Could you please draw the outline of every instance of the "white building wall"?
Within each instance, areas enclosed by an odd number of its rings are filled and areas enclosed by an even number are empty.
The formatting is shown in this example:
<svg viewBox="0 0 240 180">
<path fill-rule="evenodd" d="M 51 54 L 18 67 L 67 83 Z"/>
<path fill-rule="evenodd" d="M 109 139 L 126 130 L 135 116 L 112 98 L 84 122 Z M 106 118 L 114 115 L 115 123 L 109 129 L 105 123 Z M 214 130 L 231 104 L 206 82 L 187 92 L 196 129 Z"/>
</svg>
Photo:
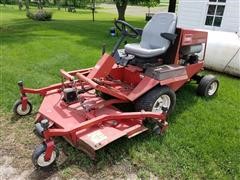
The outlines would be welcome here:
<svg viewBox="0 0 240 180">
<path fill-rule="evenodd" d="M 179 27 L 188 28 L 198 28 L 202 27 L 202 24 L 203 16 L 205 13 L 205 7 L 207 3 L 207 0 L 200 0 L 198 1 L 194 0 L 181 0 L 179 1 L 178 12 L 178 25 Z"/>
<path fill-rule="evenodd" d="M 232 32 L 236 32 L 240 33 L 240 0 L 226 0 L 224 13 L 221 25 L 221 27 L 210 26 L 206 26 L 205 23 L 208 8 L 209 2 L 209 0 L 181 0 L 179 1 L 178 14 L 178 27 L 189 28 L 198 28 L 203 29 L 216 30 Z"/>
<path fill-rule="evenodd" d="M 240 32 L 239 30 L 240 28 L 240 0 L 226 0 L 226 4 L 224 13 L 222 22 L 221 27 L 215 29 L 218 30 L 218 29 L 220 30 L 232 32 Z"/>
</svg>

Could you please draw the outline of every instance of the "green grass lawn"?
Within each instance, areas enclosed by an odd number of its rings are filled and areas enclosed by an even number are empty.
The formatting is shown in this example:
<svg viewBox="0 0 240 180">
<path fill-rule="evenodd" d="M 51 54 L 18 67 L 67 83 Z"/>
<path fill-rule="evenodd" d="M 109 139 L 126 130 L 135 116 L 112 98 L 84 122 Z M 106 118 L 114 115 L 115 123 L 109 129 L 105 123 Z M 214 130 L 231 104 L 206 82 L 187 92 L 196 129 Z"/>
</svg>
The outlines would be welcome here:
<svg viewBox="0 0 240 180">
<path fill-rule="evenodd" d="M 211 72 L 220 79 L 220 88 L 216 97 L 208 99 L 198 97 L 195 92 L 196 84 L 188 84 L 177 92 L 177 103 L 175 111 L 169 119 L 170 126 L 166 134 L 162 138 L 148 131 L 130 140 L 124 139 L 115 142 L 97 153 L 99 157 L 98 162 L 93 162 L 85 155 L 61 140 L 59 146 L 67 155 L 67 161 L 58 167 L 58 174 L 65 179 L 74 176 L 81 171 L 91 173 L 102 172 L 113 167 L 117 164 L 127 161 L 139 177 L 146 179 L 151 173 L 161 178 L 220 179 L 239 179 L 240 173 L 240 85 L 239 79 L 222 74 Z M 11 116 L 12 105 L 19 96 L 17 84 L 17 80 L 24 80 L 26 86 L 36 88 L 60 81 L 59 69 L 72 70 L 93 66 L 101 55 L 101 47 L 104 42 L 109 52 L 117 39 L 109 36 L 108 31 L 113 25 L 113 20 L 115 16 L 111 14 L 97 13 L 95 22 L 91 22 L 91 13 L 87 11 L 80 11 L 75 14 L 62 11 L 54 11 L 52 22 L 35 22 L 26 18 L 24 11 L 19 11 L 14 7 L 10 6 L 3 8 L 1 5 L 1 24 L 0 28 L 1 50 L 0 68 L 1 66 L 0 105 L 1 118 L 0 145 L 0 150 L 8 147 L 5 137 L 12 137 L 18 145 L 12 144 L 9 152 L 17 152 L 20 158 L 30 159 L 32 150 L 41 141 L 36 141 L 32 135 L 34 115 L 27 118 L 22 118 L 15 122 Z M 129 22 L 136 26 L 142 27 L 144 23 L 143 18 L 128 17 Z M 31 100 L 35 107 L 35 113 L 41 101 L 39 97 L 31 96 Z M 113 174 L 112 177 L 120 176 L 123 171 L 118 174 Z M 31 166 L 30 160 L 28 161 L 26 167 Z"/>
</svg>

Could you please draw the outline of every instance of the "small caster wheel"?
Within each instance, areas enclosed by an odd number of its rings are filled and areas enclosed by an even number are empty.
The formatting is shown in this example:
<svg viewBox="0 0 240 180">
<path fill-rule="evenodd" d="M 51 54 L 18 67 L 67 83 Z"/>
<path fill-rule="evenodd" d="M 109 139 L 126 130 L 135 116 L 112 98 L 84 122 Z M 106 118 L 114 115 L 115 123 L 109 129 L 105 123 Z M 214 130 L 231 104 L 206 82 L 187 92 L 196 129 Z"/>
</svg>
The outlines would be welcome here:
<svg viewBox="0 0 240 180">
<path fill-rule="evenodd" d="M 162 134 L 161 133 L 161 129 L 159 125 L 156 125 L 153 129 L 154 132 L 158 135 Z"/>
<path fill-rule="evenodd" d="M 43 169 L 52 167 L 53 165 L 56 161 L 59 155 L 59 151 L 55 148 L 52 153 L 52 155 L 49 161 L 45 161 L 44 156 L 45 156 L 46 146 L 44 143 L 40 145 L 39 145 L 34 151 L 32 155 L 32 161 L 35 167 L 38 168 L 43 168 Z"/>
<path fill-rule="evenodd" d="M 29 115 L 32 111 L 32 104 L 28 101 L 27 100 L 27 105 L 26 110 L 23 111 L 22 109 L 22 105 L 21 100 L 17 100 L 14 104 L 13 109 L 13 111 L 16 115 L 23 116 Z"/>
<path fill-rule="evenodd" d="M 168 124 L 165 120 L 165 122 L 157 124 L 155 126 L 153 129 L 154 132 L 158 135 L 163 135 L 166 131 L 167 127 L 168 129 Z"/>
<path fill-rule="evenodd" d="M 205 76 L 200 80 L 197 90 L 198 95 L 207 97 L 211 97 L 215 95 L 219 87 L 219 82 L 215 76 L 211 75 L 207 75 Z"/>
</svg>

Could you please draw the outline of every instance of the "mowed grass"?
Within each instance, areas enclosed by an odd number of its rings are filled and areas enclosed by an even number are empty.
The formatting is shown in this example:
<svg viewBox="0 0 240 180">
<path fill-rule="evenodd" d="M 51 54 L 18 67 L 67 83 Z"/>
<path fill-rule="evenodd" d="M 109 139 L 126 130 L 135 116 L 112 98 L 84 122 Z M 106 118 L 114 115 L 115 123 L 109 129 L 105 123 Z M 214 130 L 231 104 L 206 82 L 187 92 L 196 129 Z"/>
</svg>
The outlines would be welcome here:
<svg viewBox="0 0 240 180">
<path fill-rule="evenodd" d="M 220 82 L 220 88 L 216 97 L 208 99 L 195 96 L 196 85 L 190 83 L 177 92 L 177 103 L 175 111 L 169 119 L 170 124 L 167 133 L 161 137 L 151 132 L 147 132 L 129 140 L 123 138 L 113 143 L 98 152 L 98 162 L 92 162 L 87 156 L 61 140 L 57 144 L 67 155 L 67 161 L 58 168 L 58 173 L 64 178 L 75 176 L 80 170 L 89 173 L 101 172 L 114 166 L 120 162 L 128 161 L 139 177 L 145 179 L 152 174 L 160 178 L 201 179 L 240 179 L 240 157 L 240 83 L 239 79 L 222 74 L 211 72 L 205 72 L 215 74 Z M 17 80 L 24 80 L 26 86 L 36 88 L 60 82 L 59 69 L 71 70 L 89 67 L 94 65 L 101 55 L 101 47 L 104 42 L 109 53 L 117 39 L 109 36 L 108 31 L 113 25 L 113 19 L 117 15 L 97 13 L 95 22 L 91 22 L 91 13 L 87 11 L 81 11 L 75 14 L 59 11 L 54 11 L 52 22 L 36 22 L 26 19 L 24 11 L 20 12 L 15 7 L 9 6 L 5 8 L 1 7 L 1 62 L 0 111 L 4 115 L 11 114 L 12 105 L 19 96 L 17 84 Z M 1 142 L 5 140 L 3 136 L 8 136 L 12 133 L 20 132 L 14 137 L 21 142 L 25 142 L 26 134 L 32 134 L 34 115 L 30 118 L 23 118 L 16 122 L 12 122 L 6 117 L 2 122 L 7 129 L 1 128 Z M 128 17 L 129 22 L 134 25 L 142 27 L 144 23 L 143 18 Z M 30 96 L 35 113 L 42 100 L 35 96 Z M 24 146 L 28 151 L 39 143 L 30 138 Z M 110 174 L 114 178 L 126 172 L 119 172 L 119 174 Z M 14 130 L 14 123 L 19 124 L 21 128 Z M 23 154 L 30 159 L 31 154 Z"/>
</svg>

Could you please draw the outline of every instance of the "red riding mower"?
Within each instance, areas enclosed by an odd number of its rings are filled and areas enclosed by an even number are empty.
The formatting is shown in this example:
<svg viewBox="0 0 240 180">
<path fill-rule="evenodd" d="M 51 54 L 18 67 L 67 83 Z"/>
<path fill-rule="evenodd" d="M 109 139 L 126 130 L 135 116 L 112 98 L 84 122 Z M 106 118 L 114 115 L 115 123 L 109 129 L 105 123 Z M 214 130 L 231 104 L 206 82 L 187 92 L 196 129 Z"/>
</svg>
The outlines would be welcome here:
<svg viewBox="0 0 240 180">
<path fill-rule="evenodd" d="M 115 21 L 116 28 L 121 32 L 121 36 L 114 47 L 111 55 L 104 54 L 93 68 L 84 69 L 67 72 L 63 70 L 59 70 L 65 81 L 61 83 L 38 89 L 25 88 L 22 81 L 18 83 L 21 94 L 21 99 L 17 101 L 14 107 L 14 112 L 19 115 L 23 116 L 28 114 L 32 111 L 32 106 L 25 94 L 39 94 L 44 97 L 36 118 L 36 130 L 44 139 L 43 143 L 34 150 L 32 157 L 34 165 L 38 167 L 47 167 L 53 164 L 58 156 L 58 152 L 54 142 L 54 137 L 59 136 L 63 137 L 73 146 L 83 151 L 92 158 L 95 159 L 95 151 L 124 136 L 131 138 L 149 129 L 143 125 L 146 119 L 155 122 L 156 125 L 154 129 L 157 133 L 162 133 L 168 125 L 167 120 L 168 115 L 173 111 L 176 101 L 175 91 L 176 91 L 189 81 L 194 80 L 199 84 L 197 90 L 198 94 L 203 96 L 210 97 L 214 95 L 217 91 L 219 84 L 218 80 L 212 75 L 201 76 L 197 75 L 203 68 L 207 39 L 207 32 L 203 32 L 195 30 L 176 28 L 177 16 L 172 13 L 160 13 L 155 15 L 146 25 L 143 30 L 135 28 L 126 22 L 119 20 Z M 124 49 L 118 49 L 126 36 L 134 38 L 141 35 L 141 43 L 126 44 Z M 126 103 L 131 105 L 136 109 L 132 112 L 118 106 Z"/>
</svg>

